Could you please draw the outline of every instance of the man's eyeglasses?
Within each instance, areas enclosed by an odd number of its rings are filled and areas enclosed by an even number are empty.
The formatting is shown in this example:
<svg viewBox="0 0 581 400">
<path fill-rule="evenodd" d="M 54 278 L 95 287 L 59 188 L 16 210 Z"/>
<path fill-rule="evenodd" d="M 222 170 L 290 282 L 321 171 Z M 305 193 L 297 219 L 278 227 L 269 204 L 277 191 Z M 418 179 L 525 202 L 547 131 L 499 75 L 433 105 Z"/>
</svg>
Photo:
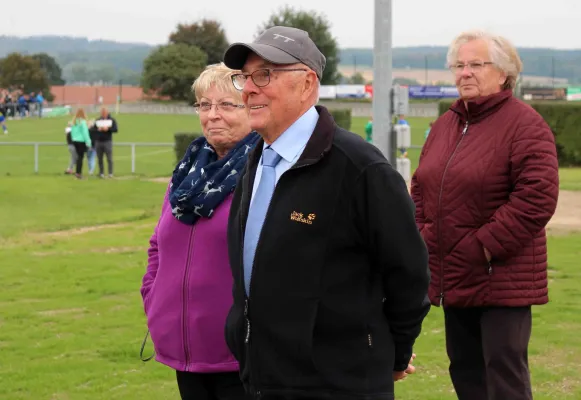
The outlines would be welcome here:
<svg viewBox="0 0 581 400">
<path fill-rule="evenodd" d="M 242 104 L 234 104 L 230 102 L 223 101 L 219 103 L 212 103 L 208 102 L 194 103 L 194 108 L 197 114 L 209 112 L 211 110 L 212 106 L 216 106 L 217 111 L 227 112 L 231 112 L 237 109 L 246 107 Z"/>
<path fill-rule="evenodd" d="M 249 74 L 240 73 L 232 75 L 232 81 L 236 89 L 240 91 L 242 90 L 249 76 L 251 78 L 254 84 L 258 87 L 263 87 L 267 86 L 270 82 L 271 74 L 274 71 L 288 72 L 293 71 L 307 71 L 307 69 L 301 68 L 287 68 L 289 69 L 281 68 L 262 68 L 264 69 L 259 69 Z"/>
<path fill-rule="evenodd" d="M 477 61 L 473 62 L 470 62 L 465 64 L 463 63 L 457 63 L 450 66 L 451 71 L 458 74 L 459 73 L 463 72 L 466 67 L 468 67 L 469 72 L 478 72 L 482 70 L 486 65 L 491 65 L 495 63 L 491 62 L 488 62 Z"/>
</svg>

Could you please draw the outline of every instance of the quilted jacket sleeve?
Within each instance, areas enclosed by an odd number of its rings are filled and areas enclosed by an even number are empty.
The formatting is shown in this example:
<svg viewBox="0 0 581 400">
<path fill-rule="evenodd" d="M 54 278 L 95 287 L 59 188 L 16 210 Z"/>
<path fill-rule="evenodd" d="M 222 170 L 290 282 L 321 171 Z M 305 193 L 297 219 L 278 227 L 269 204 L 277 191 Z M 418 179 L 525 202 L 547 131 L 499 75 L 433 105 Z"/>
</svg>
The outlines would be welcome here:
<svg viewBox="0 0 581 400">
<path fill-rule="evenodd" d="M 490 221 L 479 229 L 476 234 L 480 242 L 490 251 L 492 258 L 501 260 L 511 256 L 543 229 L 549 221 L 555 212 L 558 196 L 559 187 L 558 164 L 554 136 L 549 127 L 542 121 L 540 123 L 519 128 L 514 137 L 510 156 L 512 189 L 508 202 L 496 210 Z"/>
<path fill-rule="evenodd" d="M 424 204 L 420 186 L 415 172 L 411 180 L 411 196 L 415 205 L 415 218 L 416 224 L 420 232 L 422 231 L 425 222 L 424 209 Z M 425 150 L 425 145 L 420 156 L 420 162 Z"/>
</svg>

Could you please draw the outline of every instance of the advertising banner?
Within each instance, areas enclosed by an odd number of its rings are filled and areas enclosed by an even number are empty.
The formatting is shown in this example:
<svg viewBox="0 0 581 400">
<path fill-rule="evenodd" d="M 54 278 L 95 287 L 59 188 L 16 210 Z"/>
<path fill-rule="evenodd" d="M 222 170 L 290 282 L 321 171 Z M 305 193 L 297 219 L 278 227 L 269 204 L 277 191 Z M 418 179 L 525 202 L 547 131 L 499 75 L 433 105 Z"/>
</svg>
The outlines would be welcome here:
<svg viewBox="0 0 581 400">
<path fill-rule="evenodd" d="M 453 86 L 409 86 L 409 97 L 415 99 L 436 99 L 453 98 L 457 98 L 459 95 L 457 88 Z"/>
<path fill-rule="evenodd" d="M 567 93 L 566 98 L 569 101 L 580 101 L 581 99 L 581 87 L 568 87 L 566 93 Z"/>
</svg>

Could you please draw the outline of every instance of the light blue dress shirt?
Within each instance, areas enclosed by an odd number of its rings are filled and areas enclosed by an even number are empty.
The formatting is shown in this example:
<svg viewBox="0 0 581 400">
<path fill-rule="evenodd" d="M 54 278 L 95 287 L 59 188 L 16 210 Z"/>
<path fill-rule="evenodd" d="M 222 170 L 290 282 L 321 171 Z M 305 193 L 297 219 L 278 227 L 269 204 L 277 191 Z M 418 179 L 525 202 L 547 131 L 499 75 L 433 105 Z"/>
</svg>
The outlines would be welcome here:
<svg viewBox="0 0 581 400">
<path fill-rule="evenodd" d="M 314 106 L 313 106 L 296 121 L 280 136 L 271 144 L 271 148 L 282 157 L 275 168 L 277 183 L 283 173 L 294 165 L 302 154 L 305 148 L 307 143 L 311 137 L 319 118 L 319 115 Z M 254 181 L 253 189 L 252 193 L 251 204 L 261 178 L 262 172 L 262 157 L 259 161 Z M 269 146 L 265 143 L 263 148 Z"/>
</svg>

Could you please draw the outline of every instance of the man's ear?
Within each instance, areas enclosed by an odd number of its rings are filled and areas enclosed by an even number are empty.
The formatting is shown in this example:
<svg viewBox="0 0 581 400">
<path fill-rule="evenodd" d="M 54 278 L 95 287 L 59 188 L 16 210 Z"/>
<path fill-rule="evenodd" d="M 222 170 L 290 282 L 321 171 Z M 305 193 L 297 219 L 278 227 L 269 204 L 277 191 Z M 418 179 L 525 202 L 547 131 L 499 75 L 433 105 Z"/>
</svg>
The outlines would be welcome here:
<svg viewBox="0 0 581 400">
<path fill-rule="evenodd" d="M 316 75 L 312 70 L 309 69 L 303 82 L 301 97 L 301 100 L 304 101 L 308 100 L 312 95 L 313 92 L 318 88 L 319 82 Z"/>
</svg>

